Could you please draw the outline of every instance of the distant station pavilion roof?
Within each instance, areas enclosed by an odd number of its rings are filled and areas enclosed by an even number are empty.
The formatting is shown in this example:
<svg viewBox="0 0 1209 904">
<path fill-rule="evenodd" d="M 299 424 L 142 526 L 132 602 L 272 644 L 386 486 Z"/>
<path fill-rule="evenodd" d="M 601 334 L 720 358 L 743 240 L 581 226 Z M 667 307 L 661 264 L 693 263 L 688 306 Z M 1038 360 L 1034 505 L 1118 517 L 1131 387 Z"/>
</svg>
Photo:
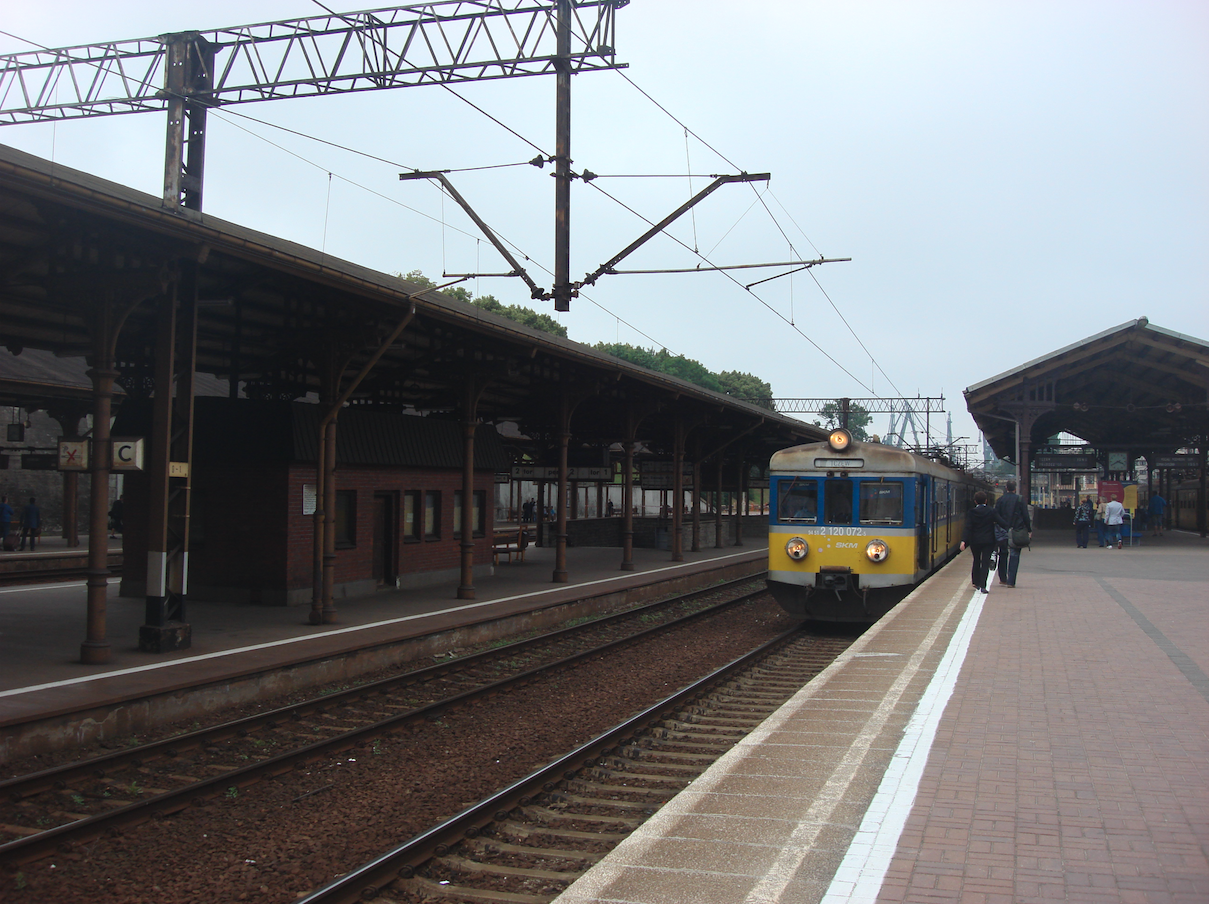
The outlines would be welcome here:
<svg viewBox="0 0 1209 904">
<path fill-rule="evenodd" d="M 968 409 L 997 456 L 1016 462 L 1016 423 L 1021 425 L 1020 442 L 1034 446 L 1044 444 L 1047 438 L 1066 431 L 1099 448 L 1125 448 L 1169 453 L 1205 434 L 1209 417 L 1209 343 L 1150 324 L 1144 317 L 1097 334 L 965 389 Z"/>
</svg>

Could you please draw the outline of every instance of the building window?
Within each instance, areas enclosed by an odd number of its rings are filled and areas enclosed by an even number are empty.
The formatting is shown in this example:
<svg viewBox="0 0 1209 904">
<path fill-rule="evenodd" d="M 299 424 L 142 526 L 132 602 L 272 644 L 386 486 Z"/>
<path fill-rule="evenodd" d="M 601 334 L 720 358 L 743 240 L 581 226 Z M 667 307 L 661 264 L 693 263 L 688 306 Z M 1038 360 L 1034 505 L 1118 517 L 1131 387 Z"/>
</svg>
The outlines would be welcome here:
<svg viewBox="0 0 1209 904">
<path fill-rule="evenodd" d="M 404 492 L 403 505 L 403 536 L 404 542 L 418 542 L 421 538 L 420 493 L 417 489 Z"/>
<path fill-rule="evenodd" d="M 425 539 L 434 540 L 440 538 L 441 495 L 439 491 L 429 490 L 424 493 L 424 520 L 423 527 Z"/>
<path fill-rule="evenodd" d="M 356 546 L 356 490 L 336 490 L 335 530 L 335 542 L 337 548 L 350 548 Z"/>
<path fill-rule="evenodd" d="M 486 529 L 486 491 L 476 489 L 473 493 L 473 537 L 485 537 Z M 462 490 L 456 490 L 454 496 L 454 509 L 453 513 L 454 527 L 454 537 L 460 539 L 462 534 Z"/>
</svg>

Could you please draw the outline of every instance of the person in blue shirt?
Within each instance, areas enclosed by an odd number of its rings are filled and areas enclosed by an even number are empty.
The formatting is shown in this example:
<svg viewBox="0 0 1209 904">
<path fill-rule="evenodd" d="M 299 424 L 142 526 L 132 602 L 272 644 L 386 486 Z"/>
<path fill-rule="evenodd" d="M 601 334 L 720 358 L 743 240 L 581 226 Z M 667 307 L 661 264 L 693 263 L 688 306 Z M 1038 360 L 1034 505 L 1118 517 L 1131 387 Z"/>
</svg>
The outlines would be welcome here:
<svg viewBox="0 0 1209 904">
<path fill-rule="evenodd" d="M 36 547 L 36 542 L 41 530 L 41 513 L 34 497 L 30 497 L 29 502 L 22 510 L 21 521 L 21 534 L 19 550 L 23 552 L 28 537 L 30 551 L 34 551 Z"/>
<path fill-rule="evenodd" d="M 4 549 L 4 542 L 7 538 L 13 518 L 14 512 L 7 500 L 7 496 L 0 496 L 0 549 Z"/>
<path fill-rule="evenodd" d="M 1166 501 L 1157 491 L 1149 500 L 1148 513 L 1153 536 L 1157 537 L 1162 535 Z"/>
</svg>

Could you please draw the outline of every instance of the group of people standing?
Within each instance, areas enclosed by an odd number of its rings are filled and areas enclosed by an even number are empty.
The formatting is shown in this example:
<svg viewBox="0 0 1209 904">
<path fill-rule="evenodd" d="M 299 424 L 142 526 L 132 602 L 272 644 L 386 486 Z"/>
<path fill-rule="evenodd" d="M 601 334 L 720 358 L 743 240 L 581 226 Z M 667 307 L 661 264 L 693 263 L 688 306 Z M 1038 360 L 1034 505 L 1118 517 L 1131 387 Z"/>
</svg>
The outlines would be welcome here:
<svg viewBox="0 0 1209 904">
<path fill-rule="evenodd" d="M 967 513 L 960 549 L 970 548 L 974 559 L 971 574 L 973 585 L 980 593 L 987 593 L 992 554 L 998 551 L 997 567 L 1000 584 L 1008 588 L 1015 588 L 1021 550 L 1031 542 L 1032 528 L 1027 505 L 1017 493 L 1015 481 L 1007 481 L 1007 491 L 996 502 L 994 507 L 989 506 L 987 492 L 980 490 L 974 494 L 975 507 Z M 1023 542 L 1021 532 L 1027 535 L 1027 541 Z"/>
<path fill-rule="evenodd" d="M 1077 548 L 1087 548 L 1089 541 L 1091 528 L 1094 523 L 1100 547 L 1119 548 L 1122 542 L 1120 535 L 1121 527 L 1124 522 L 1124 506 L 1120 501 L 1099 499 L 1094 506 L 1090 496 L 1086 496 L 1082 502 L 1076 507 L 1073 520 L 1075 528 Z"/>
<path fill-rule="evenodd" d="M 11 541 L 9 536 L 14 518 L 14 509 L 8 502 L 7 496 L 0 496 L 0 549 L 11 551 L 25 551 L 27 541 L 31 551 L 35 550 L 37 541 L 41 534 L 42 522 L 41 510 L 34 497 L 30 497 L 28 504 L 23 507 L 17 529 Z M 19 547 L 14 541 L 19 531 Z"/>
<path fill-rule="evenodd" d="M 536 500 L 531 498 L 522 504 L 522 521 L 525 523 L 531 523 L 535 521 L 538 509 Z M 552 505 L 547 505 L 544 512 L 543 520 L 552 521 L 556 519 L 556 511 Z"/>
<path fill-rule="evenodd" d="M 1088 548 L 1091 528 L 1095 527 L 1099 547 L 1121 548 L 1123 544 L 1121 533 L 1125 518 L 1125 508 L 1119 500 L 1105 500 L 1102 496 L 1093 504 L 1091 496 L 1086 496 L 1075 509 L 1074 520 L 1077 548 Z M 1157 492 L 1150 497 L 1147 509 L 1147 514 L 1153 536 L 1157 537 L 1162 535 L 1167 501 Z"/>
</svg>

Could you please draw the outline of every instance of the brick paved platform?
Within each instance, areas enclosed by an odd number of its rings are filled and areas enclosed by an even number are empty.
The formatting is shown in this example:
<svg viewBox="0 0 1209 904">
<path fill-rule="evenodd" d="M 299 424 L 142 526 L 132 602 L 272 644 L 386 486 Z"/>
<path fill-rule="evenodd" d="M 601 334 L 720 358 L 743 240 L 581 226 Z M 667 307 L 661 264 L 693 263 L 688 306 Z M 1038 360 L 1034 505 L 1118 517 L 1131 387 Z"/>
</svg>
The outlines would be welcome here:
<svg viewBox="0 0 1209 904">
<path fill-rule="evenodd" d="M 1209 543 L 1190 534 L 1170 533 L 1123 550 L 1077 549 L 1067 535 L 1040 536 L 1023 558 L 1016 589 L 993 585 L 987 597 L 971 591 L 968 555 L 954 561 L 890 614 L 752 735 L 557 899 L 558 904 L 691 904 L 775 902 L 1182 902 L 1209 902 Z"/>
</svg>

